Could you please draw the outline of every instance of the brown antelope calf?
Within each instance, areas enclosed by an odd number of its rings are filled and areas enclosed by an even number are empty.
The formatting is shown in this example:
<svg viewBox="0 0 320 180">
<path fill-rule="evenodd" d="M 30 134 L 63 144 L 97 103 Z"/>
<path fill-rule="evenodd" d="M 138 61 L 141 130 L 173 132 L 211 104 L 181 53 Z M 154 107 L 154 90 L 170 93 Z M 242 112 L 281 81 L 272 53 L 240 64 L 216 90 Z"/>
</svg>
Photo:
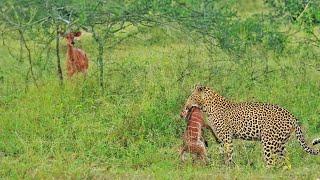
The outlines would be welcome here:
<svg viewBox="0 0 320 180">
<path fill-rule="evenodd" d="M 85 74 L 86 75 L 87 74 L 88 66 L 88 59 L 86 54 L 83 50 L 74 47 L 74 39 L 75 37 L 79 37 L 81 34 L 81 32 L 71 32 L 69 33 L 68 33 L 64 36 L 67 42 L 67 71 L 68 77 L 72 77 L 74 73 L 79 72 L 81 72 Z"/>
<path fill-rule="evenodd" d="M 203 114 L 202 113 L 199 107 L 194 106 L 188 110 L 186 110 L 182 111 L 180 115 L 181 117 L 186 119 L 187 121 L 187 127 L 184 133 L 183 138 L 183 144 L 180 150 L 180 157 L 182 161 L 185 161 L 184 153 L 187 152 L 197 155 L 197 157 L 201 159 L 206 165 L 208 161 L 206 146 L 204 141 L 202 137 L 202 128 L 206 126 L 204 122 Z"/>
</svg>

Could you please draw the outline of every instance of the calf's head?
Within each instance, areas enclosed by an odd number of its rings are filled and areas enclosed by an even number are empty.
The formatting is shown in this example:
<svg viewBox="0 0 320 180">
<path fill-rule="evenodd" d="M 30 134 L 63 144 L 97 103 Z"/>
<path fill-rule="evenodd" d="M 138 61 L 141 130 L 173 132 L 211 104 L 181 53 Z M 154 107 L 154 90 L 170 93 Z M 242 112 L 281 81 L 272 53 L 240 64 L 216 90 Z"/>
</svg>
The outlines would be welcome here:
<svg viewBox="0 0 320 180">
<path fill-rule="evenodd" d="M 64 36 L 66 40 L 68 45 L 73 46 L 74 46 L 75 42 L 74 41 L 75 37 L 77 37 L 81 36 L 81 32 L 70 32 L 65 35 Z"/>
</svg>

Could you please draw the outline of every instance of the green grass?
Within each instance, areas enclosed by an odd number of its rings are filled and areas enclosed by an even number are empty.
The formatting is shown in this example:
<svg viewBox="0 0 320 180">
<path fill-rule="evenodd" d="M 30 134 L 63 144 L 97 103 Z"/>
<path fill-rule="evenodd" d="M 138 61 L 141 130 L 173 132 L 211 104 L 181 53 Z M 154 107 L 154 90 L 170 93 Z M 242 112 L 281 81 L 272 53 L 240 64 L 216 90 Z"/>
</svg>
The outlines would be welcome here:
<svg viewBox="0 0 320 180">
<path fill-rule="evenodd" d="M 88 52 L 91 62 L 88 76 L 85 81 L 80 74 L 71 80 L 66 80 L 64 86 L 60 88 L 55 72 L 55 59 L 51 56 L 47 69 L 38 80 L 39 88 L 35 87 L 30 79 L 25 78 L 29 64 L 12 59 L 4 47 L 0 47 L 0 54 L 7 58 L 0 62 L 1 67 L 0 72 L 3 79 L 0 83 L 0 177 L 13 179 L 82 178 L 124 178 L 189 179 L 201 178 L 210 179 L 315 179 L 320 177 L 320 157 L 306 154 L 293 135 L 287 146 L 290 169 L 279 167 L 267 169 L 264 164 L 260 142 L 235 141 L 234 155 L 235 167 L 226 167 L 223 163 L 219 145 L 206 133 L 209 143 L 210 165 L 192 164 L 190 160 L 185 164 L 181 163 L 178 156 L 178 150 L 182 142 L 180 138 L 186 124 L 178 115 L 182 106 L 194 84 L 201 83 L 211 87 L 230 99 L 237 101 L 255 101 L 275 103 L 286 108 L 301 120 L 307 140 L 320 136 L 319 132 L 320 124 L 319 116 L 320 112 L 320 73 L 315 68 L 317 60 L 315 55 L 305 60 L 306 51 L 289 49 L 280 57 L 268 52 L 268 56 L 251 51 L 241 59 L 235 60 L 217 49 L 213 59 L 209 58 L 202 44 L 186 43 L 186 39 L 166 39 L 163 31 L 155 29 L 150 34 L 141 35 L 106 53 L 105 80 L 105 90 L 101 91 L 97 76 L 96 52 L 89 34 L 82 39 L 82 47 Z M 269 73 L 264 73 L 265 59 L 268 59 Z M 42 66 L 35 66 L 38 76 Z M 314 51 L 317 56 L 320 52 Z"/>
</svg>

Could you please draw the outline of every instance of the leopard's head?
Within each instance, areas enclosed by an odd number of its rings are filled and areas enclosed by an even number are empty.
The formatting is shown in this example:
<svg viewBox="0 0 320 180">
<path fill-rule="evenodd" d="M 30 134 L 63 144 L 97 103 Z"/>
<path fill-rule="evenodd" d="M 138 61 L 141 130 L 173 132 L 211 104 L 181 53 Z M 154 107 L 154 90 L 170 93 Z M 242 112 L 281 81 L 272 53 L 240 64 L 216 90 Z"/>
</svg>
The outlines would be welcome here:
<svg viewBox="0 0 320 180">
<path fill-rule="evenodd" d="M 195 86 L 191 94 L 188 98 L 184 105 L 180 114 L 180 115 L 182 118 L 186 118 L 188 114 L 192 107 L 199 107 L 201 110 L 205 100 L 204 95 L 206 89 L 208 89 L 204 86 L 200 85 L 195 85 Z"/>
</svg>

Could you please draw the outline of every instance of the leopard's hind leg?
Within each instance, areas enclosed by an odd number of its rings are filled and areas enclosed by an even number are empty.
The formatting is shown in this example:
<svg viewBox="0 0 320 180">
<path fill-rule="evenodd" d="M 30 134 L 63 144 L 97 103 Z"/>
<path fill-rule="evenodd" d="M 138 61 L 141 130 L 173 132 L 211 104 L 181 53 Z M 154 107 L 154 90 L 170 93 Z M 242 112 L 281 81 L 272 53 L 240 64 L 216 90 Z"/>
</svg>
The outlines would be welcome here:
<svg viewBox="0 0 320 180">
<path fill-rule="evenodd" d="M 262 136 L 261 140 L 263 145 L 263 149 L 264 159 L 268 167 L 273 166 L 275 164 L 274 161 L 275 152 L 276 152 L 275 142 L 272 137 L 271 137 L 267 135 L 262 135 Z"/>
<path fill-rule="evenodd" d="M 291 133 L 289 130 L 288 132 L 284 132 L 280 137 L 280 139 L 277 144 L 276 150 L 276 154 L 278 155 L 279 164 L 283 164 L 284 163 L 289 167 L 291 166 L 290 163 L 287 158 L 286 153 L 287 155 L 286 147 L 285 147 L 290 137 Z"/>
</svg>

